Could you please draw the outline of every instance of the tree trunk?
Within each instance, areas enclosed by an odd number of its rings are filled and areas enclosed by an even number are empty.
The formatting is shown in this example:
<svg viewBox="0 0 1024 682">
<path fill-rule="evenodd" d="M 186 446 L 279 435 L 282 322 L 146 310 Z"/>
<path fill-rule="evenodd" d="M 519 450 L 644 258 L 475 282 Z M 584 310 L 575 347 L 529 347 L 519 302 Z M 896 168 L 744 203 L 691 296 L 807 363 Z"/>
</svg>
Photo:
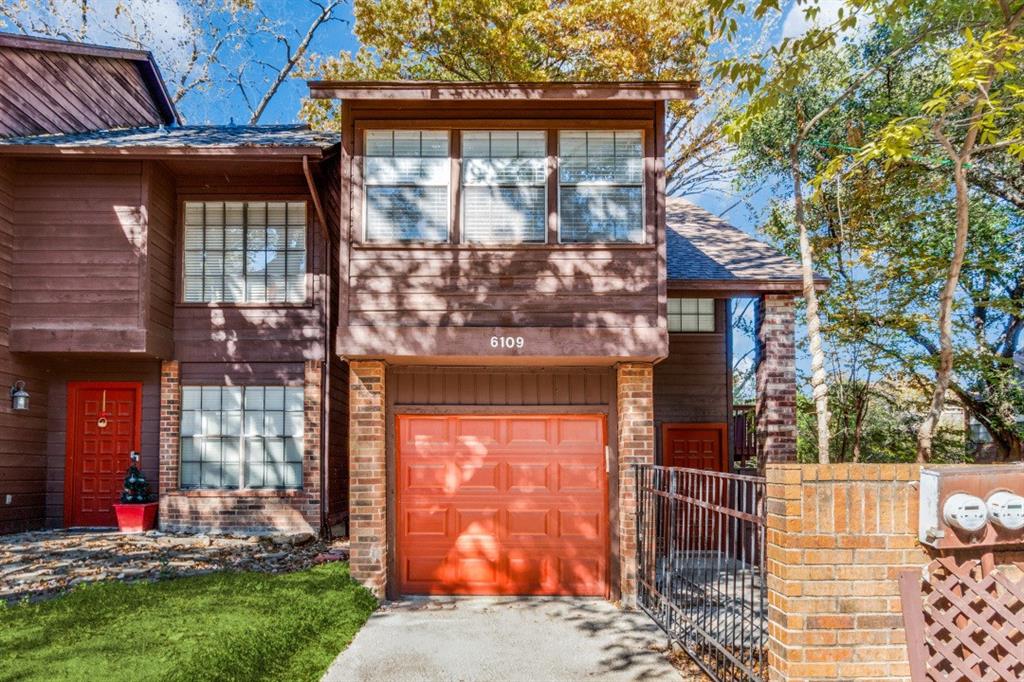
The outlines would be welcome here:
<svg viewBox="0 0 1024 682">
<path fill-rule="evenodd" d="M 969 193 L 965 168 L 962 159 L 954 162 L 954 175 L 956 194 L 956 231 L 953 255 L 939 302 L 939 348 L 936 381 L 929 409 L 918 431 L 917 462 L 928 462 L 932 455 L 934 435 L 938 427 L 953 369 L 952 309 L 964 260 L 969 227 Z"/>
<path fill-rule="evenodd" d="M 802 277 L 802 287 L 806 305 L 806 320 L 811 358 L 811 384 L 816 413 L 817 429 L 818 461 L 823 464 L 830 463 L 829 446 L 829 435 L 828 393 L 825 369 L 825 361 L 821 338 L 817 296 L 814 284 L 813 253 L 806 227 L 802 189 L 802 175 L 799 163 L 799 135 L 790 148 L 790 166 L 792 175 L 794 199 L 794 215 L 799 235 L 799 243 Z"/>
<path fill-rule="evenodd" d="M 867 410 L 870 397 L 868 391 L 868 387 L 866 384 L 858 399 L 858 403 L 855 418 L 855 422 L 853 446 L 852 461 L 855 463 L 859 463 L 861 459 L 861 447 L 863 436 L 863 430 L 866 419 Z"/>
</svg>

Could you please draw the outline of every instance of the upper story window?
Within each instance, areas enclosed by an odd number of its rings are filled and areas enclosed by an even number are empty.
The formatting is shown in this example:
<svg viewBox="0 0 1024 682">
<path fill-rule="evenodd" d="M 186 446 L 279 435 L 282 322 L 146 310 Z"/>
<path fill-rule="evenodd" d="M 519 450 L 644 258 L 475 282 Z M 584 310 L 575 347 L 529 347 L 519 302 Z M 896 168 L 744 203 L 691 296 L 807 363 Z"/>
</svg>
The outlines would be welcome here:
<svg viewBox="0 0 1024 682">
<path fill-rule="evenodd" d="M 189 302 L 272 303 L 303 303 L 306 299 L 306 204 L 302 202 L 220 202 L 185 202 L 184 226 L 183 301 Z"/>
<path fill-rule="evenodd" d="M 644 163 L 643 134 L 639 131 L 561 131 L 559 135 L 559 194 L 560 238 L 562 242 L 629 242 L 640 243 L 644 241 Z"/>
<path fill-rule="evenodd" d="M 443 242 L 448 240 L 450 191 L 449 133 L 445 131 L 387 130 L 366 132 L 365 167 L 365 236 L 366 241 L 394 242 L 399 241 Z"/>
<path fill-rule="evenodd" d="M 715 307 L 713 299 L 703 298 L 668 298 L 668 331 L 673 333 L 680 332 L 715 332 Z"/>
<path fill-rule="evenodd" d="M 467 131 L 462 133 L 462 229 L 465 242 L 498 243 L 544 242 L 546 238 L 546 161 L 547 157 L 546 136 L 543 131 Z"/>
<path fill-rule="evenodd" d="M 264 386 L 231 387 L 223 386 L 183 386 L 182 391 L 182 411 L 180 429 L 180 484 L 182 488 L 302 488 L 302 472 L 304 417 L 304 387 Z"/>
</svg>

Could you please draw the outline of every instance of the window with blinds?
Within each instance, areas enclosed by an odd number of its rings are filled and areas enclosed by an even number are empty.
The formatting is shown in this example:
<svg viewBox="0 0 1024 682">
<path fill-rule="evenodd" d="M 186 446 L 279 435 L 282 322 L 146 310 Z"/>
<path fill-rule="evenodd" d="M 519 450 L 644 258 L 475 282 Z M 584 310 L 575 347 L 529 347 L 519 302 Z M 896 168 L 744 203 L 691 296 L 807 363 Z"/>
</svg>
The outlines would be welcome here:
<svg viewBox="0 0 1024 682">
<path fill-rule="evenodd" d="M 705 298 L 668 298 L 668 331 L 673 333 L 684 332 L 715 332 L 715 319 L 714 300 Z"/>
<path fill-rule="evenodd" d="M 303 303 L 306 299 L 306 204 L 302 202 L 186 202 L 185 207 L 184 228 L 183 301 L 188 302 L 277 303 Z"/>
<path fill-rule="evenodd" d="M 462 133 L 462 230 L 465 242 L 500 243 L 544 242 L 546 238 L 546 134 L 542 131 L 467 131 Z"/>
<path fill-rule="evenodd" d="M 445 242 L 448 238 L 450 191 L 449 133 L 445 131 L 374 131 L 366 131 L 365 166 L 365 237 L 367 241 L 395 242 L 400 241 Z"/>
<path fill-rule="evenodd" d="M 180 462 L 180 484 L 182 488 L 302 488 L 302 464 L 304 417 L 303 405 L 304 391 L 303 387 L 261 386 L 233 387 L 210 386 L 183 386 L 182 391 Z"/>
<path fill-rule="evenodd" d="M 559 229 L 561 242 L 640 242 L 644 241 L 643 172 L 644 160 L 642 131 L 560 131 L 559 136 Z"/>
</svg>

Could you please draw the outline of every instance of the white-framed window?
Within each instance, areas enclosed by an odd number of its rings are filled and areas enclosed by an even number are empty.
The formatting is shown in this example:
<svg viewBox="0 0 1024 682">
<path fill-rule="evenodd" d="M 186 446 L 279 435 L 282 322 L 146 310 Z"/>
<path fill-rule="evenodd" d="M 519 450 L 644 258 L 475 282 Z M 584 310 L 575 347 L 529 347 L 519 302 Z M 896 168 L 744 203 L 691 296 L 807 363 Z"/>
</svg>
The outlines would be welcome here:
<svg viewBox="0 0 1024 682">
<path fill-rule="evenodd" d="M 559 236 L 563 243 L 584 242 L 623 242 L 642 243 L 644 239 L 644 156 L 642 131 L 559 131 Z"/>
<path fill-rule="evenodd" d="M 303 303 L 306 299 L 306 233 L 307 211 L 305 202 L 275 201 L 189 201 L 184 206 L 184 234 L 183 301 L 189 302 L 270 303 Z"/>
<path fill-rule="evenodd" d="M 547 192 L 546 187 L 547 144 L 545 131 L 463 131 L 462 136 L 462 232 L 464 241 L 479 243 L 542 243 L 546 241 Z"/>
<path fill-rule="evenodd" d="M 668 298 L 668 331 L 672 333 L 687 332 L 715 332 L 715 304 L 714 299 L 704 298 Z"/>
<path fill-rule="evenodd" d="M 183 386 L 181 399 L 180 452 L 179 482 L 182 489 L 199 488 L 227 489 L 250 488 L 301 488 L 304 420 L 304 387 L 264 386 Z"/>
<path fill-rule="evenodd" d="M 450 191 L 451 173 L 448 131 L 408 130 L 370 130 L 365 133 L 364 168 L 365 172 L 364 235 L 367 242 L 444 242 L 448 240 L 450 217 Z"/>
</svg>

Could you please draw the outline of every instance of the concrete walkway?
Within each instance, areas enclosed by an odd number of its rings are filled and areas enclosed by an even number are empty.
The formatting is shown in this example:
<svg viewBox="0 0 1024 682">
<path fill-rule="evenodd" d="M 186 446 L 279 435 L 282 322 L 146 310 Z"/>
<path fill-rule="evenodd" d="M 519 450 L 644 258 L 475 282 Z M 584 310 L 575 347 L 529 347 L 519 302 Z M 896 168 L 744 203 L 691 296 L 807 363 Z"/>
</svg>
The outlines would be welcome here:
<svg viewBox="0 0 1024 682">
<path fill-rule="evenodd" d="M 604 600 L 525 598 L 412 599 L 383 605 L 333 663 L 323 679 L 328 682 L 483 681 L 487 680 L 545 682 L 592 679 L 614 681 L 637 680 L 679 680 L 684 679 L 665 656 L 666 638 L 647 616 L 638 612 L 623 612 Z"/>
</svg>

